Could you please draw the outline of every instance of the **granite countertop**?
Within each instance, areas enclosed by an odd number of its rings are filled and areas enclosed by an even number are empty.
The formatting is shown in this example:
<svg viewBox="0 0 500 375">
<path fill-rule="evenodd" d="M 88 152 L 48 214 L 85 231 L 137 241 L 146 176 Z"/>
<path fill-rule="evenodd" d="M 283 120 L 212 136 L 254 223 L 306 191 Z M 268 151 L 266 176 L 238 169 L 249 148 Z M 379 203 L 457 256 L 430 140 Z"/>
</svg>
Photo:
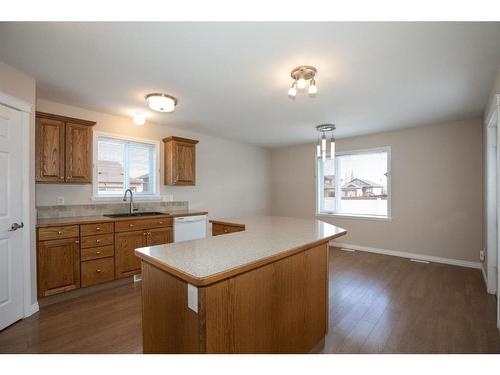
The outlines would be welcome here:
<svg viewBox="0 0 500 375">
<path fill-rule="evenodd" d="M 60 225 L 69 225 L 85 223 L 115 222 L 125 220 L 130 220 L 145 219 L 157 217 L 164 217 L 161 215 L 134 217 L 112 218 L 100 215 L 98 216 L 91 216 L 56 218 L 48 218 L 38 219 L 36 227 L 46 227 Z M 180 210 L 176 211 L 164 212 L 166 216 L 171 217 L 189 216 L 198 215 L 204 215 L 209 213 L 205 211 L 187 210 Z M 162 212 L 161 210 L 156 212 Z"/>
<path fill-rule="evenodd" d="M 195 240 L 136 249 L 135 254 L 144 260 L 197 286 L 207 285 L 219 280 L 276 260 L 276 259 L 328 241 L 346 234 L 346 230 L 318 220 L 268 216 L 254 216 L 248 217 L 222 219 L 212 221 L 245 225 L 245 231 L 237 232 Z"/>
</svg>

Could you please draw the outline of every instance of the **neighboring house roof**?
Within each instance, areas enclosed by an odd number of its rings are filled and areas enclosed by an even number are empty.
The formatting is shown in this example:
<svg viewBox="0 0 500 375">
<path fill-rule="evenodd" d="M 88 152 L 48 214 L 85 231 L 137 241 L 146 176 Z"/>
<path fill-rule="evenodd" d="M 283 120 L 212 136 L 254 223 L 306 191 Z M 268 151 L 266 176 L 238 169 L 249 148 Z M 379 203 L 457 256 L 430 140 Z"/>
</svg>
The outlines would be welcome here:
<svg viewBox="0 0 500 375">
<path fill-rule="evenodd" d="M 355 178 L 345 183 L 342 187 L 342 189 L 355 189 L 367 187 L 382 187 L 382 185 L 381 185 L 369 180 L 357 178 Z"/>
</svg>

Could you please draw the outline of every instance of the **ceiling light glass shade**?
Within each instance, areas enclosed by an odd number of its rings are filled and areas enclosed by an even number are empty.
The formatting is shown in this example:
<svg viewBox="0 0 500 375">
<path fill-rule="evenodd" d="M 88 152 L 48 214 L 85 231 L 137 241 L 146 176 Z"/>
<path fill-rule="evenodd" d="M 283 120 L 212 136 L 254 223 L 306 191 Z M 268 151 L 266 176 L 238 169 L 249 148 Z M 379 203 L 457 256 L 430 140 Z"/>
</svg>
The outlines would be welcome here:
<svg viewBox="0 0 500 375">
<path fill-rule="evenodd" d="M 305 88 L 307 83 L 305 79 L 303 78 L 301 78 L 297 80 L 297 86 L 299 89 L 303 89 Z"/>
<path fill-rule="evenodd" d="M 318 158 L 321 157 L 321 148 L 319 144 L 315 145 L 317 146 L 316 149 L 316 155 Z"/>
<path fill-rule="evenodd" d="M 330 158 L 333 159 L 334 159 L 335 153 L 335 139 L 336 138 L 332 137 L 330 143 Z"/>
<path fill-rule="evenodd" d="M 166 94 L 150 94 L 145 97 L 149 106 L 152 110 L 160 112 L 173 112 L 177 103 L 177 99 L 173 97 Z"/>
<path fill-rule="evenodd" d="M 145 124 L 146 120 L 145 115 L 141 113 L 135 113 L 133 117 L 133 121 L 137 126 L 141 126 Z"/>
<path fill-rule="evenodd" d="M 321 148 L 322 152 L 326 152 L 326 137 L 324 133 L 321 139 Z"/>
<path fill-rule="evenodd" d="M 295 97 L 297 93 L 297 91 L 295 87 L 295 85 L 293 85 L 288 91 L 288 95 L 292 97 Z"/>
<path fill-rule="evenodd" d="M 326 150 L 322 151 L 322 161 L 325 162 L 326 160 Z"/>
<path fill-rule="evenodd" d="M 314 79 L 312 79 L 309 87 L 308 92 L 309 94 L 313 95 L 317 93 L 317 87 Z"/>
</svg>

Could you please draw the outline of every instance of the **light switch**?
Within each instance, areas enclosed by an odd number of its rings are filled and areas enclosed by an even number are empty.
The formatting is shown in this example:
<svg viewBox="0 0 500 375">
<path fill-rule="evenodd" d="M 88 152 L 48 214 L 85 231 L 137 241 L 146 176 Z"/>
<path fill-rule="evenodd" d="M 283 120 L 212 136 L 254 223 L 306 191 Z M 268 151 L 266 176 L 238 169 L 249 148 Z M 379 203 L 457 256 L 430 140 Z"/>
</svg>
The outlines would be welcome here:
<svg viewBox="0 0 500 375">
<path fill-rule="evenodd" d="M 188 307 L 192 310 L 197 313 L 198 311 L 198 288 L 188 283 L 188 289 L 187 287 L 188 293 Z"/>
</svg>

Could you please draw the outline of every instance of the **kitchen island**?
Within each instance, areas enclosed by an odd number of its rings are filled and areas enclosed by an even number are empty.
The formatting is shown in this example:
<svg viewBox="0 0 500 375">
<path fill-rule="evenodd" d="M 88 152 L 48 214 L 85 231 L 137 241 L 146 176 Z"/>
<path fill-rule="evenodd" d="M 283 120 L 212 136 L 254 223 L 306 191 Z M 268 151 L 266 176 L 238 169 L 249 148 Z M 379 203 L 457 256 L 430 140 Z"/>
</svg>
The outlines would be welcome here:
<svg viewBox="0 0 500 375">
<path fill-rule="evenodd" d="M 321 343 L 328 330 L 328 241 L 346 234 L 346 230 L 318 220 L 263 216 L 216 220 L 217 225 L 225 224 L 242 227 L 242 231 L 196 240 L 136 249 L 135 253 L 142 260 L 143 344 L 143 353 L 308 353 Z"/>
</svg>

